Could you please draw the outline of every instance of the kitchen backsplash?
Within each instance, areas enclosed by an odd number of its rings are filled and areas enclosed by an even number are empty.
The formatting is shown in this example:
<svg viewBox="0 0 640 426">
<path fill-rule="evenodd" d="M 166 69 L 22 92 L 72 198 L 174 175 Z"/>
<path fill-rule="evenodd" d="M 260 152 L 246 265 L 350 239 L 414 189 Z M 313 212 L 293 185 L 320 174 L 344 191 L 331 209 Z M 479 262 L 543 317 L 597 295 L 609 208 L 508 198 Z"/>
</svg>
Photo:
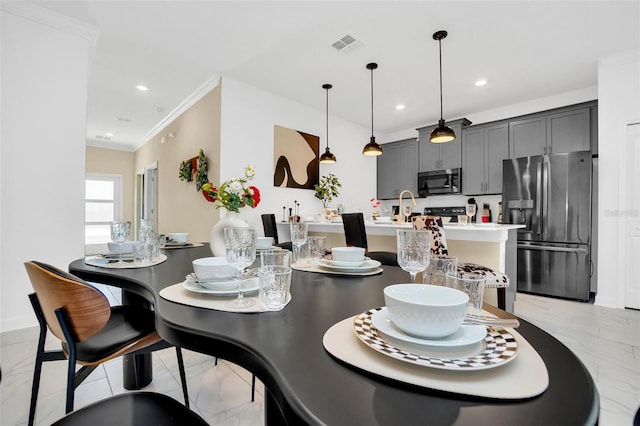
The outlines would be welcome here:
<svg viewBox="0 0 640 426">
<path fill-rule="evenodd" d="M 416 205 L 412 211 L 422 213 L 425 207 L 441 207 L 464 206 L 469 198 L 475 198 L 476 204 L 481 208 L 483 203 L 489 203 L 491 211 L 491 222 L 497 222 L 498 212 L 498 204 L 502 199 L 502 194 L 497 195 L 484 195 L 476 196 L 452 195 L 430 196 L 426 198 L 416 198 Z M 383 212 L 386 207 L 391 212 L 391 207 L 398 204 L 398 199 L 393 200 L 382 200 L 380 208 Z M 403 199 L 403 206 L 407 203 L 411 203 L 411 199 L 405 195 Z"/>
</svg>

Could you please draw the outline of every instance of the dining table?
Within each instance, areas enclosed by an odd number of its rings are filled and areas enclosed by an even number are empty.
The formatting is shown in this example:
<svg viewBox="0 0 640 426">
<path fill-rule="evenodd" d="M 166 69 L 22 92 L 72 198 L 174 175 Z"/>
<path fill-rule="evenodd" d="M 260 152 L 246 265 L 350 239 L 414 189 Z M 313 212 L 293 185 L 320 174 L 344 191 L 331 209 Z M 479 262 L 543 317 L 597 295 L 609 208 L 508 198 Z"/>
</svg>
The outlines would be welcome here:
<svg viewBox="0 0 640 426">
<path fill-rule="evenodd" d="M 390 284 L 408 282 L 409 274 L 398 267 L 382 265 L 382 273 L 364 276 L 299 270 L 293 270 L 290 302 L 280 311 L 252 313 L 229 312 L 192 306 L 167 300 L 159 295 L 162 290 L 185 281 L 185 276 L 191 272 L 193 259 L 212 256 L 209 247 L 204 246 L 166 252 L 167 260 L 151 267 L 126 269 L 110 269 L 88 265 L 83 257 L 69 264 L 69 272 L 86 280 L 122 288 L 124 303 L 149 303 L 155 311 L 157 331 L 164 340 L 180 347 L 228 360 L 243 367 L 258 377 L 265 386 L 265 424 L 361 425 L 464 424 L 499 425 L 503 424 L 536 425 L 546 424 L 579 425 L 597 424 L 599 416 L 599 395 L 590 373 L 573 352 L 549 333 L 521 318 L 517 334 L 527 342 L 542 361 L 548 375 L 548 385 L 542 393 L 529 397 L 487 397 L 426 387 L 384 376 L 341 359 L 328 351 L 323 343 L 324 335 L 337 324 L 384 305 L 383 289 Z M 358 350 L 374 352 L 359 341 L 351 342 L 352 334 L 346 338 Z M 489 311 L 498 316 L 512 317 L 509 313 L 488 306 Z M 390 360 L 392 365 L 404 366 L 402 361 Z M 426 366 L 422 368 L 427 376 L 431 370 Z M 460 380 L 460 372 L 450 372 Z M 470 375 L 470 380 L 478 380 L 478 376 Z"/>
</svg>

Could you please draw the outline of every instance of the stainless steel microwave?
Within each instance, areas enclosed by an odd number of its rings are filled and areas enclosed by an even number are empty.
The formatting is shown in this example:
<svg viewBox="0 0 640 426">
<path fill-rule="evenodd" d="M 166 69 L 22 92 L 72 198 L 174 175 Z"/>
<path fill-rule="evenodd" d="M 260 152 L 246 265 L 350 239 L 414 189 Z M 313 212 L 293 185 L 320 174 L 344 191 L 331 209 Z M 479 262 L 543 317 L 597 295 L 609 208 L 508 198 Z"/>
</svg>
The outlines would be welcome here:
<svg viewBox="0 0 640 426">
<path fill-rule="evenodd" d="M 449 169 L 425 172 L 418 173 L 418 191 L 419 197 L 425 197 L 429 195 L 457 194 L 461 194 L 461 176 L 462 172 L 460 168 L 456 168 L 454 169 Z"/>
</svg>

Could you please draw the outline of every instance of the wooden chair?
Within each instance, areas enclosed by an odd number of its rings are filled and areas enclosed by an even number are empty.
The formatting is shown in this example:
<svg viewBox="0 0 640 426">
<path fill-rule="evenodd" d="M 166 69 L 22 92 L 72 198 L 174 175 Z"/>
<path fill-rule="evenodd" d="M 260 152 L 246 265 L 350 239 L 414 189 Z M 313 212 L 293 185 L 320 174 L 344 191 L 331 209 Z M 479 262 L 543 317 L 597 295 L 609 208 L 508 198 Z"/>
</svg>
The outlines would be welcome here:
<svg viewBox="0 0 640 426">
<path fill-rule="evenodd" d="M 108 360 L 128 354 L 142 354 L 173 346 L 160 338 L 155 329 L 155 314 L 150 310 L 125 306 L 110 306 L 106 297 L 97 289 L 81 279 L 47 264 L 33 261 L 24 263 L 35 293 L 28 295 L 40 326 L 40 332 L 36 358 L 28 423 L 32 425 L 34 421 L 42 364 L 43 362 L 68 359 L 66 403 L 66 413 L 72 412 L 74 404 L 74 391 L 98 365 Z M 189 403 L 183 359 L 180 348 L 176 346 L 176 352 L 183 391 L 185 406 L 189 408 Z M 44 351 L 47 329 L 62 342 L 62 349 L 55 351 Z M 76 364 L 83 366 L 76 372 Z"/>
<path fill-rule="evenodd" d="M 174 426 L 188 425 L 193 426 L 206 426 L 207 422 L 201 417 L 172 398 L 158 393 L 146 392 L 131 392 L 116 395 L 89 405 L 71 413 L 52 424 L 56 426 L 110 426 L 114 425 L 123 426 L 157 425 Z"/>
<path fill-rule="evenodd" d="M 373 252 L 368 252 L 368 245 L 364 217 L 362 213 L 343 213 L 342 218 L 346 245 L 351 246 L 365 248 L 368 257 L 374 260 L 378 260 L 383 264 L 393 266 L 398 266 L 397 258 L 397 254 L 394 252 L 379 251 Z"/>
<path fill-rule="evenodd" d="M 277 227 L 276 223 L 275 214 L 262 214 L 261 216 L 262 220 L 264 233 L 265 237 L 270 237 L 274 238 L 274 245 L 292 251 L 292 242 L 286 242 L 280 243 L 278 238 Z"/>
<path fill-rule="evenodd" d="M 414 216 L 412 219 L 413 228 L 421 230 L 427 230 L 431 231 L 432 242 L 431 243 L 431 255 L 447 256 L 448 252 L 444 227 L 441 216 Z M 482 265 L 471 263 L 458 263 L 457 270 L 461 272 L 474 273 L 484 275 L 486 280 L 485 287 L 492 288 L 497 288 L 498 294 L 499 307 L 504 309 L 505 299 L 505 288 L 509 286 L 509 279 L 507 275 Z"/>
</svg>

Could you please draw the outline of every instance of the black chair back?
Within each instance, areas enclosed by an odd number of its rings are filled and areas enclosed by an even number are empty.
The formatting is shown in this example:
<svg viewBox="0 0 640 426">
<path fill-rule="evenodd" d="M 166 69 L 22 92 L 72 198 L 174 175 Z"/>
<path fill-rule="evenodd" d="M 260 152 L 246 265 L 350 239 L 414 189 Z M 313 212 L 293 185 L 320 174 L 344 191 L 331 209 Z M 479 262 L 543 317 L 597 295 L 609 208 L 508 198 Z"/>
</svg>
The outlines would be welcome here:
<svg viewBox="0 0 640 426">
<path fill-rule="evenodd" d="M 363 213 L 342 213 L 342 218 L 345 236 L 345 241 L 347 246 L 361 247 L 362 248 L 368 249 L 367 238 Z"/>
<path fill-rule="evenodd" d="M 261 216 L 263 225 L 264 233 L 265 237 L 273 237 L 274 241 L 274 245 L 279 243 L 277 232 L 277 228 L 276 223 L 275 214 L 262 214 Z"/>
</svg>

